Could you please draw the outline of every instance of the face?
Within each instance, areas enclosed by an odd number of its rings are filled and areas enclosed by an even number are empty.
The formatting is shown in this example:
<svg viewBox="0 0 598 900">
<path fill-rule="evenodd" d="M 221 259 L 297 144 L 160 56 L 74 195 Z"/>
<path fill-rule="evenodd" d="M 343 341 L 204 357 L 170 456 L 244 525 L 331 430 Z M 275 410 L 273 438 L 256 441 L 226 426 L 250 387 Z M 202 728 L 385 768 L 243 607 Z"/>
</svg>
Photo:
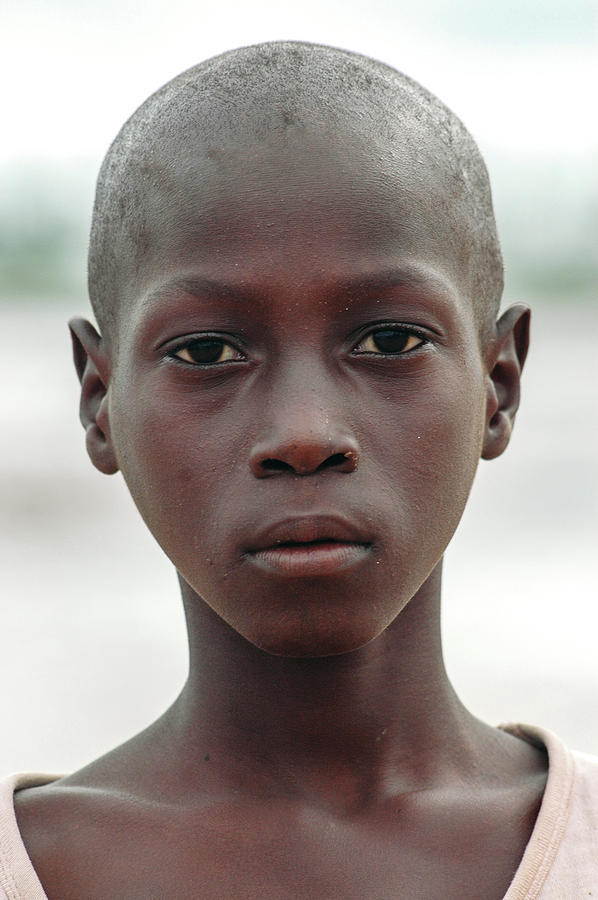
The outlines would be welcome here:
<svg viewBox="0 0 598 900">
<path fill-rule="evenodd" d="M 270 143 L 193 151 L 157 195 L 148 195 L 144 248 L 130 289 L 109 390 L 110 435 L 123 476 L 147 525 L 193 591 L 246 639 L 274 655 L 317 656 L 351 651 L 374 639 L 391 623 L 435 569 L 462 513 L 480 455 L 485 417 L 484 372 L 465 273 L 463 227 L 453 213 L 439 172 L 415 170 L 409 161 L 374 152 L 356 136 L 272 138 Z"/>
</svg>

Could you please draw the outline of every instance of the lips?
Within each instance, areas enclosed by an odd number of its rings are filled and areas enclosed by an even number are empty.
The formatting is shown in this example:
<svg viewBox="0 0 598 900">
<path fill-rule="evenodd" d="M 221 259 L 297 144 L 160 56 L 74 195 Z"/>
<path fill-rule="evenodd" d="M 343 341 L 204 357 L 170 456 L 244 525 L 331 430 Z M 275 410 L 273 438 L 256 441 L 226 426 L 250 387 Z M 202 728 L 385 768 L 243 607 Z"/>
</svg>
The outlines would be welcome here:
<svg viewBox="0 0 598 900">
<path fill-rule="evenodd" d="M 346 519 L 336 516 L 321 515 L 285 519 L 260 531 L 247 551 L 247 558 L 259 567 L 280 575 L 300 577 L 330 575 L 363 561 L 370 554 L 372 540 L 358 527 Z"/>
</svg>

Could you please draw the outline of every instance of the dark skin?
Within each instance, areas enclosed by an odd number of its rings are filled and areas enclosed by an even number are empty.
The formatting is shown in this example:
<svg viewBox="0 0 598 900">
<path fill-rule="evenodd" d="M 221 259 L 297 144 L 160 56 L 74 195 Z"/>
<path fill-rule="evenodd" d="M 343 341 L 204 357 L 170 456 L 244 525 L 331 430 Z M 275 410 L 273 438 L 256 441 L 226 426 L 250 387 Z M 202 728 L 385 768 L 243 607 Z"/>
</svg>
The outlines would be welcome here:
<svg viewBox="0 0 598 900">
<path fill-rule="evenodd" d="M 50 900 L 125 898 L 415 898 L 498 900 L 505 895 L 532 831 L 545 784 L 547 760 L 538 749 L 478 721 L 459 703 L 444 669 L 439 627 L 442 554 L 461 516 L 480 456 L 491 458 L 505 450 L 518 404 L 520 374 L 527 350 L 529 310 L 512 306 L 482 339 L 469 294 L 466 223 L 434 205 L 444 186 L 438 172 L 414 171 L 408 159 L 370 157 L 358 136 L 347 134 L 236 147 L 233 168 L 222 161 L 206 172 L 202 147 L 193 148 L 171 185 L 148 199 L 151 226 L 116 342 L 80 318 L 71 322 L 89 455 L 100 471 L 122 471 L 141 514 L 179 572 L 189 632 L 190 673 L 180 696 L 160 720 L 125 745 L 58 783 L 17 793 L 16 812 L 26 846 Z"/>
</svg>

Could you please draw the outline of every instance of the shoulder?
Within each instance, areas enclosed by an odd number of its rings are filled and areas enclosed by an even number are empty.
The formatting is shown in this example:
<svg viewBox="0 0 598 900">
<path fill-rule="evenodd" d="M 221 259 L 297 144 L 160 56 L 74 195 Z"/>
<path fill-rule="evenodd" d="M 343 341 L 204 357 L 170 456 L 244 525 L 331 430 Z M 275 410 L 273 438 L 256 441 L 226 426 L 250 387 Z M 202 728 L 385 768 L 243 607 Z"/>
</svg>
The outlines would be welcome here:
<svg viewBox="0 0 598 900">
<path fill-rule="evenodd" d="M 570 750 L 550 731 L 526 725 L 506 727 L 512 734 L 546 749 L 549 761 L 548 778 L 544 796 L 536 824 L 514 883 L 505 900 L 527 897 L 536 897 L 540 900 L 560 900 L 564 897 L 598 896 L 598 757 Z"/>
<path fill-rule="evenodd" d="M 26 897 L 30 900 L 46 900 L 46 896 L 25 847 L 18 825 L 15 813 L 14 800 L 15 792 L 29 788 L 43 786 L 56 780 L 61 776 L 40 774 L 20 774 L 10 776 L 0 781 L 0 900 Z"/>
<path fill-rule="evenodd" d="M 14 797 L 13 817 L 20 842 L 39 883 L 44 886 L 49 896 L 71 900 L 82 897 L 110 896 L 110 890 L 104 890 L 107 876 L 116 859 L 130 852 L 132 837 L 142 835 L 144 823 L 143 810 L 135 806 L 128 797 L 102 788 L 71 784 L 68 778 L 50 783 L 22 785 Z M 31 900 L 46 900 L 46 893 L 31 894 Z M 15 896 L 30 900 L 30 893 Z"/>
<path fill-rule="evenodd" d="M 579 890 L 579 896 L 598 894 L 598 757 L 578 752 L 571 752 L 573 771 L 571 789 L 562 827 L 563 835 L 554 863 L 554 872 L 563 885 Z"/>
<path fill-rule="evenodd" d="M 560 825 L 571 827 L 581 817 L 593 826 L 588 833 L 598 840 L 598 831 L 595 827 L 598 823 L 598 756 L 571 750 L 553 733 L 549 730 L 527 725 L 511 725 L 503 727 L 510 733 L 546 750 L 549 762 L 549 776 L 543 805 L 551 807 L 553 816 L 558 814 Z"/>
<path fill-rule="evenodd" d="M 200 821 L 190 821 L 187 810 L 131 792 L 126 786 L 107 783 L 94 767 L 95 779 L 77 773 L 64 779 L 18 791 L 14 797 L 13 828 L 41 892 L 8 894 L 7 900 L 47 900 L 47 896 L 64 900 L 103 900 L 114 895 L 114 887 L 117 883 L 123 897 L 139 900 L 152 896 L 195 897 L 198 867 L 209 864 L 210 845 L 208 839 L 198 840 L 199 833 L 210 830 L 203 816 Z"/>
<path fill-rule="evenodd" d="M 572 755 L 575 766 L 574 799 L 574 805 L 575 809 L 583 810 L 584 814 L 598 826 L 598 756 L 573 751 Z"/>
</svg>

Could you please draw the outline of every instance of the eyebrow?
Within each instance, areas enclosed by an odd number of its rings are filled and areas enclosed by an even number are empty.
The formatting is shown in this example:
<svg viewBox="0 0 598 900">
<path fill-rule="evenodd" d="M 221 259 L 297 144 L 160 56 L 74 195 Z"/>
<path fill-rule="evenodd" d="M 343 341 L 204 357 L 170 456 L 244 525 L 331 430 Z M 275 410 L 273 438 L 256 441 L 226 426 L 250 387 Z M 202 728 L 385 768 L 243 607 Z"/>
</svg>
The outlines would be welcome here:
<svg viewBox="0 0 598 900">
<path fill-rule="evenodd" d="M 198 298 L 204 297 L 219 298 L 225 296 L 230 299 L 239 301 L 258 298 L 260 292 L 253 287 L 215 280 L 201 276 L 193 276 L 185 278 L 175 278 L 160 285 L 148 294 L 143 305 L 148 305 L 170 293 L 185 293 Z"/>
<path fill-rule="evenodd" d="M 430 271 L 414 265 L 399 267 L 394 267 L 375 272 L 356 276 L 345 281 L 343 285 L 343 291 L 352 294 L 364 289 L 370 291 L 378 289 L 387 289 L 395 287 L 416 287 L 430 290 L 436 293 L 453 293 L 453 288 L 449 281 L 436 271 Z"/>
<path fill-rule="evenodd" d="M 455 288 L 437 270 L 429 271 L 419 266 L 408 265 L 401 267 L 392 267 L 369 273 L 363 273 L 323 287 L 323 293 L 328 295 L 337 294 L 346 294 L 353 296 L 365 290 L 369 293 L 378 290 L 387 290 L 394 287 L 412 287 L 423 288 L 436 294 L 452 294 Z M 261 299 L 265 292 L 254 285 L 232 283 L 195 275 L 189 277 L 173 279 L 155 288 L 146 298 L 147 305 L 172 292 L 182 292 L 195 297 L 225 298 L 238 302 Z"/>
</svg>

